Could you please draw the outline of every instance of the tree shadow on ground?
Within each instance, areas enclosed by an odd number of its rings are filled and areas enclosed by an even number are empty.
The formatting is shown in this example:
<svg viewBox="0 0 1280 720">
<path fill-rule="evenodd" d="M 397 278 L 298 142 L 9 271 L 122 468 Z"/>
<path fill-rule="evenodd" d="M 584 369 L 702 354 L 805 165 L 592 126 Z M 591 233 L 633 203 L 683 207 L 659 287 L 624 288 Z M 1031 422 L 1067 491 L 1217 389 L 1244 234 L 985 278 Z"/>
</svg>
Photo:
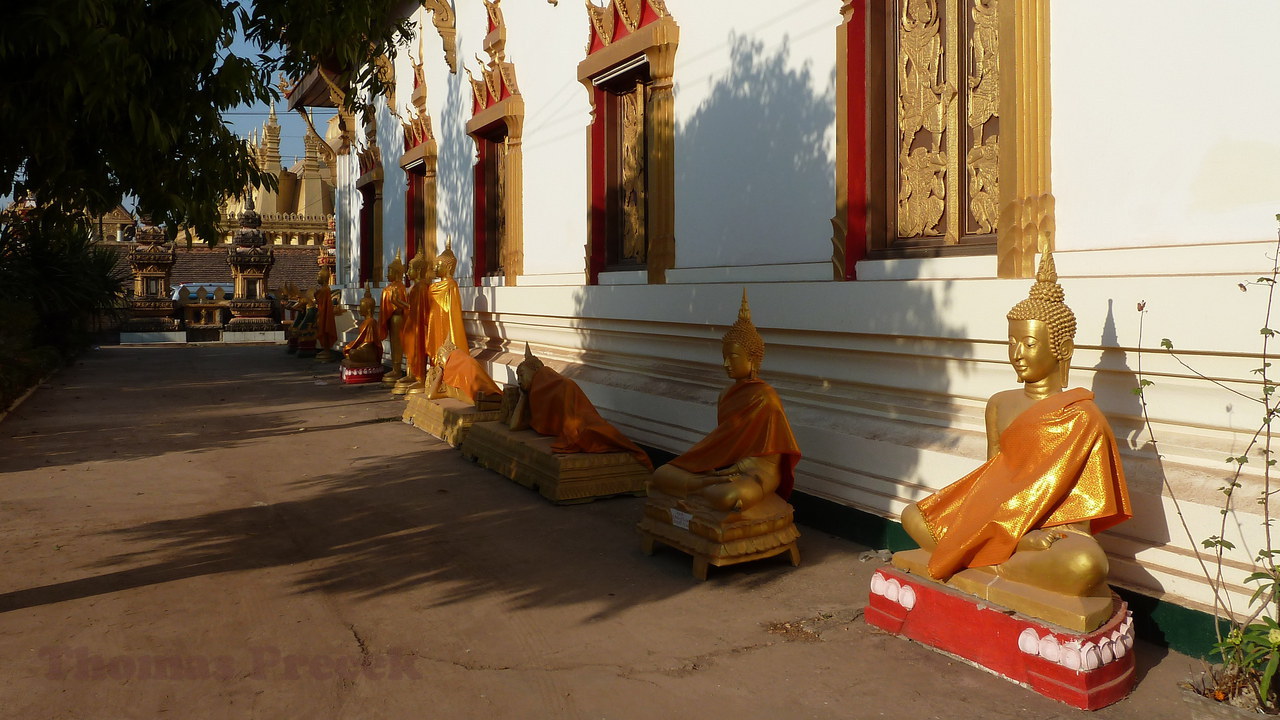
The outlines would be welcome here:
<svg viewBox="0 0 1280 720">
<path fill-rule="evenodd" d="M 101 462 L 116 462 L 171 453 L 200 453 L 236 447 L 265 437 L 292 435 L 320 422 L 324 408 L 313 403 L 318 390 L 331 398 L 329 409 L 340 414 L 322 418 L 324 423 L 347 418 L 353 426 L 367 421 L 366 414 L 389 400 L 383 393 L 370 393 L 367 387 L 340 385 L 337 364 L 290 356 L 280 347 L 205 347 L 197 348 L 112 348 L 95 352 L 53 378 L 6 420 L 0 433 L 0 466 L 9 472 Z"/>
<path fill-rule="evenodd" d="M 421 607 L 453 605 L 484 596 L 503 596 L 514 609 L 591 603 L 595 619 L 612 616 L 628 608 L 691 590 L 699 584 L 690 577 L 690 558 L 673 551 L 651 558 L 642 557 L 634 528 L 641 511 L 639 498 L 612 499 L 579 506 L 552 506 L 535 493 L 469 463 L 457 451 L 401 423 L 367 423 L 362 427 L 331 426 L 301 435 L 289 445 L 300 467 L 321 446 L 341 441 L 365 449 L 348 466 L 316 477 L 296 477 L 265 489 L 267 496 L 288 498 L 100 531 L 101 558 L 80 565 L 88 577 L 0 594 L 0 612 L 118 592 L 200 576 L 274 568 L 287 568 L 293 593 L 318 593 L 364 599 L 401 593 L 418 593 L 411 601 Z M 757 591 L 783 579 L 791 568 L 781 559 L 714 571 L 714 593 L 726 596 Z"/>
</svg>

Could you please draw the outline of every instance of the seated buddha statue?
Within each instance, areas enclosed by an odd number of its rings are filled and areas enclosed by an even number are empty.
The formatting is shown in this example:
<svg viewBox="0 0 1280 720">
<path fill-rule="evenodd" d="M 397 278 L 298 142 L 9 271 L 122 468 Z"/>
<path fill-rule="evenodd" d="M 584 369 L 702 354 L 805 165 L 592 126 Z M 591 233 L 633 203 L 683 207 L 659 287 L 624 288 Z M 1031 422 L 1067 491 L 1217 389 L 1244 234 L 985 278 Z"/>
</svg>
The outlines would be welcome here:
<svg viewBox="0 0 1280 720">
<path fill-rule="evenodd" d="M 501 405 L 502 390 L 491 378 L 478 361 L 466 351 L 455 347 L 452 342 L 447 342 L 439 349 L 432 368 L 427 372 L 426 385 L 426 394 L 429 399 L 449 397 L 476 407 Z"/>
<path fill-rule="evenodd" d="M 363 319 L 358 329 L 356 337 L 344 346 L 345 359 L 343 365 L 362 367 L 381 366 L 382 354 L 382 328 L 379 320 L 375 315 L 376 302 L 371 293 L 369 285 L 366 281 L 364 295 L 360 303 L 360 313 Z"/>
<path fill-rule="evenodd" d="M 429 304 L 425 343 L 426 356 L 433 359 L 445 342 L 452 342 L 454 346 L 465 350 L 468 346 L 462 319 L 462 304 L 457 282 L 453 277 L 456 270 L 457 260 L 451 248 L 451 239 L 446 238 L 446 249 L 438 256 L 434 270 L 437 280 L 428 286 Z"/>
<path fill-rule="evenodd" d="M 577 383 L 545 365 L 541 360 L 533 355 L 526 343 L 525 358 L 517 367 L 517 380 L 520 392 L 508 421 L 508 427 L 514 431 L 530 429 L 539 434 L 555 437 L 551 450 L 558 454 L 626 452 L 647 469 L 652 469 L 652 463 L 645 452 L 602 417 Z"/>
<path fill-rule="evenodd" d="M 1076 324 L 1073 312 L 1064 304 L 1051 253 L 1043 256 L 1030 295 L 1008 311 L 1008 356 L 1022 387 L 993 394 L 986 406 L 988 461 L 971 473 L 904 510 L 902 526 L 928 555 L 927 573 L 941 582 L 968 568 L 985 568 L 1005 580 L 1070 597 L 1111 597 L 1106 587 L 1108 559 L 1093 535 L 1131 517 L 1131 507 L 1114 435 L 1090 392 L 1082 388 L 1066 390 Z M 905 566 L 907 552 L 895 554 L 894 565 Z"/>
<path fill-rule="evenodd" d="M 747 510 L 773 495 L 788 499 L 793 483 L 794 469 L 801 455 L 777 393 L 757 376 L 764 356 L 764 343 L 751 321 L 745 290 L 738 319 L 722 339 L 723 366 L 733 384 L 721 393 L 717 404 L 717 427 L 686 452 L 655 470 L 649 489 L 677 497 L 701 496 L 716 510 L 738 512 Z"/>
<path fill-rule="evenodd" d="M 382 291 L 379 321 L 383 335 L 390 343 L 390 371 L 384 375 L 383 382 L 394 382 L 403 376 L 402 365 L 403 356 L 402 333 L 405 322 L 406 312 L 409 306 L 406 288 L 403 281 L 404 266 L 398 249 L 396 255 L 388 267 L 387 276 L 388 283 Z"/>
</svg>

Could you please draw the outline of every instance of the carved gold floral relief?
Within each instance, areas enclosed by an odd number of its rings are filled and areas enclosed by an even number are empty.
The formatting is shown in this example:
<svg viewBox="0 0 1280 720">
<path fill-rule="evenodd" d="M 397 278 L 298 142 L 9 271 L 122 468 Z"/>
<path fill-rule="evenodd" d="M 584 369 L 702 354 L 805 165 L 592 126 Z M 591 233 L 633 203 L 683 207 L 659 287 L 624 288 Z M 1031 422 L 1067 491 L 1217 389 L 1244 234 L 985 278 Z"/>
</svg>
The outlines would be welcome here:
<svg viewBox="0 0 1280 720">
<path fill-rule="evenodd" d="M 899 0 L 896 21 L 897 49 L 897 238 L 936 238 L 945 244 L 957 244 L 965 233 L 989 234 L 995 231 L 998 214 L 999 180 L 999 45 L 997 0 Z"/>
<path fill-rule="evenodd" d="M 938 225 L 946 208 L 946 175 L 948 171 L 948 154 L 943 146 L 944 136 L 948 131 L 948 116 L 957 91 L 945 77 L 941 21 L 936 0 L 903 0 L 899 17 L 898 90 L 899 164 L 899 208 L 898 235 L 903 238 L 939 234 Z"/>
<path fill-rule="evenodd" d="M 998 0 L 972 0 L 973 31 L 970 43 L 971 67 L 969 76 L 968 121 L 972 143 L 966 159 L 969 176 L 969 202 L 972 216 L 979 233 L 994 232 L 998 215 L 998 187 L 999 148 L 998 131 L 999 95 L 999 38 L 996 12 Z"/>
<path fill-rule="evenodd" d="M 643 263 L 646 259 L 646 184 L 645 105 L 645 85 L 638 81 L 634 90 L 621 96 L 622 134 L 622 163 L 620 185 L 622 214 L 624 219 L 622 230 L 622 259 Z"/>
</svg>

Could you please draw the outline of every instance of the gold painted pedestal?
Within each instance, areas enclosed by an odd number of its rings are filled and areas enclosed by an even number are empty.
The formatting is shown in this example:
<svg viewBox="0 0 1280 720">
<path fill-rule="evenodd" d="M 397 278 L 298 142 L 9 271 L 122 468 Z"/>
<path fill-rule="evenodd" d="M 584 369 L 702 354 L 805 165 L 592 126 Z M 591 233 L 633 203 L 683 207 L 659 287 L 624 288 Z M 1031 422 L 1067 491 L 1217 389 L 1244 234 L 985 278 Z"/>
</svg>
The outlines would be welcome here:
<svg viewBox="0 0 1280 720">
<path fill-rule="evenodd" d="M 597 498 L 623 494 L 643 495 L 645 483 L 652 473 L 627 452 L 558 454 L 550 450 L 555 438 L 528 430 L 512 431 L 502 422 L 484 422 L 473 425 L 460 446 L 464 456 L 522 485 L 539 491 L 544 497 L 558 504 L 588 502 Z"/>
<path fill-rule="evenodd" d="M 1076 632 L 1092 632 L 1111 617 L 1115 610 L 1114 597 L 1109 588 L 1103 585 L 1092 595 L 1077 597 L 1048 591 L 998 576 L 992 567 L 981 567 L 962 570 L 951 577 L 945 584 L 960 591 L 1027 616 L 1043 620 Z M 929 552 L 917 549 L 894 553 L 892 560 L 893 566 L 929 580 L 928 568 Z"/>
<path fill-rule="evenodd" d="M 451 398 L 428 399 L 424 394 L 409 395 L 402 418 L 405 422 L 425 431 L 455 447 L 460 447 L 470 428 L 476 423 L 498 420 L 502 412 L 498 409 L 481 411 L 470 404 Z"/>
<path fill-rule="evenodd" d="M 656 543 L 662 543 L 693 556 L 693 575 L 705 581 L 709 564 L 719 567 L 772 557 L 784 553 L 789 553 L 792 566 L 798 566 L 800 559 L 797 541 L 800 534 L 794 524 L 792 506 L 774 493 L 759 504 L 741 513 L 728 513 L 713 509 L 700 497 L 677 498 L 660 492 L 652 492 L 646 502 L 643 517 L 637 528 L 641 536 L 641 549 L 647 555 L 653 554 Z"/>
</svg>

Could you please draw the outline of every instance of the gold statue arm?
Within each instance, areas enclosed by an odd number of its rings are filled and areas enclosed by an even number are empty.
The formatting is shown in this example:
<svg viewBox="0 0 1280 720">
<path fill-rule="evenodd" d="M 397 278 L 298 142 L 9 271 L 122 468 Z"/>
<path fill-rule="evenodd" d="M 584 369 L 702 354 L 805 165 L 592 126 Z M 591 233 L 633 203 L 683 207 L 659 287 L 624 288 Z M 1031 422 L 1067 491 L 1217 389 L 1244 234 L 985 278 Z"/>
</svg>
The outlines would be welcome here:
<svg viewBox="0 0 1280 720">
<path fill-rule="evenodd" d="M 993 398 L 986 404 L 985 415 L 987 445 L 987 458 L 990 459 L 999 453 L 998 404 Z"/>
<path fill-rule="evenodd" d="M 530 426 L 529 418 L 530 410 L 528 403 L 528 394 L 522 387 L 519 393 L 519 397 L 508 421 L 508 426 L 510 430 L 517 431 L 529 428 Z"/>
<path fill-rule="evenodd" d="M 438 364 L 431 367 L 427 372 L 425 394 L 428 399 L 436 399 L 448 396 L 442 386 L 443 372 L 442 367 Z"/>
</svg>

